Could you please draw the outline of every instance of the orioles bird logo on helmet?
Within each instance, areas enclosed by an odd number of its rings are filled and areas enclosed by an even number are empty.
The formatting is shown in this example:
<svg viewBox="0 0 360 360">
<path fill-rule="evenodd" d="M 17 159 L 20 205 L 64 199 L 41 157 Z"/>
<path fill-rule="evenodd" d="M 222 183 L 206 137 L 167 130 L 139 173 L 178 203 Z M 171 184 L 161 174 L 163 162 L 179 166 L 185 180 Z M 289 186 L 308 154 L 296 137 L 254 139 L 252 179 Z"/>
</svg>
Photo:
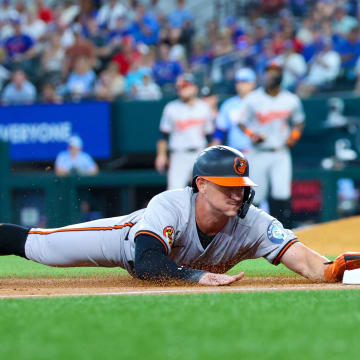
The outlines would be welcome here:
<svg viewBox="0 0 360 360">
<path fill-rule="evenodd" d="M 247 167 L 247 163 L 245 159 L 244 158 L 236 157 L 235 156 L 234 163 L 233 167 L 236 174 L 237 173 L 239 175 L 243 175 L 245 172 Z"/>
</svg>

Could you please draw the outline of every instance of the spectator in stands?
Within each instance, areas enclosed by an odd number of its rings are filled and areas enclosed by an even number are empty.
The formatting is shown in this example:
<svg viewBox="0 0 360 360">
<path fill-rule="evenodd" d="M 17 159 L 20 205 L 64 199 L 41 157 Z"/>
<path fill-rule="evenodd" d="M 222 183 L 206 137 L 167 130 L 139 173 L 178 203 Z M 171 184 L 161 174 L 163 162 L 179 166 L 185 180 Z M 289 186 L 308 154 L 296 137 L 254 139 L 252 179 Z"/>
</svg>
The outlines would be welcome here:
<svg viewBox="0 0 360 360">
<path fill-rule="evenodd" d="M 258 18 L 255 22 L 253 27 L 251 28 L 249 32 L 251 36 L 253 45 L 255 48 L 256 53 L 263 51 L 264 45 L 265 42 L 268 41 L 267 37 L 268 31 L 268 27 L 267 23 L 264 19 L 260 18 Z M 239 39 L 237 39 L 238 43 Z M 242 38 L 244 37 L 243 35 Z"/>
<path fill-rule="evenodd" d="M 285 0 L 270 0 L 272 1 L 264 0 L 260 0 L 260 9 L 259 9 L 263 14 L 270 15 L 274 15 L 278 13 L 279 13 L 280 10 L 284 8 L 285 4 Z"/>
<path fill-rule="evenodd" d="M 25 3 L 26 1 L 19 0 L 15 2 L 15 9 L 16 9 L 18 13 L 18 18 L 22 21 L 20 22 L 25 23 L 27 16 L 27 7 Z"/>
<path fill-rule="evenodd" d="M 38 41 L 42 39 L 46 32 L 47 28 L 47 26 L 45 22 L 39 18 L 38 17 L 36 12 L 35 9 L 32 9 L 27 12 L 26 20 L 22 28 L 23 33 L 29 36 L 36 41 Z"/>
<path fill-rule="evenodd" d="M 212 145 L 225 144 L 245 152 L 251 147 L 251 140 L 236 124 L 236 119 L 241 117 L 243 98 L 255 88 L 256 84 L 256 74 L 251 68 L 240 68 L 235 75 L 235 86 L 237 95 L 226 100 L 221 106 L 215 123 L 216 129 L 213 136 Z"/>
<path fill-rule="evenodd" d="M 126 8 L 117 0 L 110 0 L 106 2 L 104 2 L 104 3 L 99 10 L 96 17 L 98 23 L 101 28 L 106 28 L 111 30 L 115 28 L 116 20 L 119 16 L 124 16 L 126 13 Z"/>
<path fill-rule="evenodd" d="M 283 72 L 282 87 L 286 89 L 294 92 L 299 82 L 300 82 L 307 72 L 307 66 L 304 57 L 300 54 L 295 52 L 293 43 L 291 40 L 287 40 L 284 45 L 284 52 L 282 56 Z"/>
<path fill-rule="evenodd" d="M 349 33 L 342 43 L 337 49 L 341 57 L 341 62 L 342 62 L 341 66 L 345 73 L 345 76 L 350 79 L 354 79 L 354 75 L 353 70 L 360 55 L 359 27 L 354 27 Z"/>
<path fill-rule="evenodd" d="M 51 82 L 45 82 L 42 88 L 40 100 L 42 103 L 53 104 L 61 104 L 62 102 L 62 97 L 57 93 L 56 88 Z"/>
<path fill-rule="evenodd" d="M 147 12 L 148 16 L 150 16 L 156 19 L 157 19 L 158 22 L 163 22 L 164 20 L 164 16 L 163 11 L 159 3 L 159 0 L 150 0 L 150 3 L 147 8 Z"/>
<path fill-rule="evenodd" d="M 103 69 L 109 59 L 115 48 L 115 47 L 107 44 L 107 34 L 99 28 L 95 18 L 89 18 L 86 23 L 84 30 L 85 37 L 94 45 L 95 51 L 95 55 L 96 59 L 95 64 L 96 69 Z"/>
<path fill-rule="evenodd" d="M 159 47 L 159 60 L 154 64 L 153 71 L 154 77 L 158 85 L 163 86 L 167 84 L 175 84 L 177 78 L 183 71 L 182 67 L 180 63 L 176 61 L 171 61 L 169 58 L 170 46 L 166 43 L 162 43 Z"/>
<path fill-rule="evenodd" d="M 50 23 L 53 19 L 54 18 L 53 9 L 44 5 L 43 0 L 37 0 L 35 1 L 36 5 L 37 13 L 39 19 L 40 19 L 46 23 Z"/>
<path fill-rule="evenodd" d="M 292 12 L 293 16 L 300 18 L 304 16 L 308 10 L 308 7 L 307 0 L 289 0 L 289 4 L 291 12 Z"/>
<path fill-rule="evenodd" d="M 78 16 L 77 14 L 76 21 L 78 22 L 84 26 L 90 18 L 91 19 L 97 20 L 95 18 L 97 14 L 97 5 L 95 1 L 91 0 L 81 0 L 78 5 L 79 11 Z"/>
<path fill-rule="evenodd" d="M 312 61 L 311 59 L 310 65 L 309 74 L 305 77 L 303 81 L 299 86 L 297 92 L 300 96 L 305 97 L 309 96 L 317 90 L 330 85 L 335 81 L 338 76 L 340 72 L 341 60 L 339 54 L 333 50 L 332 46 L 332 42 L 331 38 L 323 38 L 322 43 L 322 48 L 321 52 L 316 55 Z"/>
<path fill-rule="evenodd" d="M 9 68 L 14 68 L 14 64 L 17 63 L 17 67 L 21 66 L 25 68 L 31 67 L 30 61 L 36 56 L 36 52 L 35 43 L 34 39 L 27 35 L 23 33 L 22 29 L 22 25 L 21 20 L 17 19 L 12 21 L 14 30 L 14 34 L 5 40 L 5 44 L 4 46 L 7 52 L 8 56 L 9 63 L 8 64 Z"/>
<path fill-rule="evenodd" d="M 347 9 L 345 4 L 338 6 L 335 11 L 333 17 L 333 28 L 335 33 L 346 37 L 352 30 L 354 28 L 358 26 L 358 21 L 353 17 L 348 15 L 347 13 Z"/>
<path fill-rule="evenodd" d="M 192 73 L 197 72 L 204 72 L 206 73 L 210 66 L 211 60 L 211 56 L 210 52 L 206 51 L 204 41 L 200 40 L 195 40 L 194 44 L 193 45 L 193 50 L 189 60 Z"/>
<path fill-rule="evenodd" d="M 312 43 L 313 39 L 312 28 L 312 22 L 310 18 L 311 17 L 305 17 L 302 21 L 301 25 L 299 29 L 296 34 L 296 38 L 304 44 L 305 46 L 311 43 Z"/>
<path fill-rule="evenodd" d="M 65 0 L 61 3 L 60 3 L 59 7 L 61 11 L 59 19 L 62 23 L 66 24 L 66 26 L 70 26 L 75 20 L 78 16 L 80 11 L 80 7 L 72 0 Z"/>
<path fill-rule="evenodd" d="M 75 24 L 72 28 L 74 35 L 75 40 L 72 46 L 68 47 L 66 50 L 66 54 L 64 68 L 63 68 L 65 76 L 73 70 L 78 58 L 85 57 L 87 58 L 91 67 L 94 67 L 96 58 L 96 51 L 95 47 L 92 42 L 85 38 L 83 34 L 82 26 L 79 24 Z"/>
<path fill-rule="evenodd" d="M 95 94 L 97 99 L 102 100 L 109 101 L 113 101 L 117 97 L 123 94 L 125 89 L 125 80 L 123 76 L 118 73 L 118 69 L 116 63 L 110 62 L 105 70 L 101 72 L 95 85 Z"/>
<path fill-rule="evenodd" d="M 65 59 L 65 51 L 61 44 L 61 38 L 59 32 L 53 32 L 50 36 L 49 40 L 49 44 L 46 45 L 43 53 L 42 54 L 40 64 L 44 79 L 45 78 L 53 77 L 60 78 L 62 71 Z"/>
<path fill-rule="evenodd" d="M 214 19 L 206 23 L 206 37 L 202 40 L 204 40 L 204 46 L 207 50 L 211 48 L 212 48 L 216 41 L 219 33 L 219 26 L 218 21 L 217 21 Z"/>
<path fill-rule="evenodd" d="M 233 50 L 233 45 L 232 41 L 231 32 L 228 28 L 223 28 L 219 33 L 215 43 L 213 47 L 213 55 L 214 57 L 218 57 L 226 55 L 232 52 Z"/>
<path fill-rule="evenodd" d="M 1 1 L 0 10 L 0 21 L 3 22 L 9 22 L 15 20 L 19 19 L 19 15 L 17 11 L 13 5 L 12 4 L 10 0 L 3 0 Z"/>
<path fill-rule="evenodd" d="M 55 163 L 55 172 L 57 176 L 66 176 L 74 174 L 80 175 L 91 176 L 96 175 L 99 171 L 98 167 L 95 162 L 90 155 L 82 150 L 83 146 L 83 143 L 80 137 L 76 136 L 71 136 L 68 142 L 68 146 L 67 150 L 60 152 L 56 158 Z"/>
<path fill-rule="evenodd" d="M 156 18 L 147 15 L 145 6 L 139 3 L 136 8 L 136 16 L 134 20 L 130 25 L 128 31 L 134 38 L 137 43 L 143 43 L 150 46 L 156 44 L 159 38 L 159 25 Z"/>
<path fill-rule="evenodd" d="M 72 27 L 68 27 L 68 26 L 63 20 L 59 19 L 57 19 L 55 23 L 55 28 L 59 33 L 61 37 L 61 45 L 66 49 L 73 45 L 75 41 L 75 38 L 74 33 Z"/>
<path fill-rule="evenodd" d="M 193 17 L 192 13 L 188 10 L 186 9 L 186 5 L 185 0 L 176 0 L 176 9 L 170 14 L 169 19 L 169 20 L 171 27 L 177 28 L 181 28 L 185 27 L 188 23 L 193 21 Z"/>
<path fill-rule="evenodd" d="M 127 24 L 127 19 L 125 15 L 123 15 L 118 17 L 117 16 L 114 28 L 108 33 L 107 38 L 107 43 L 112 45 L 113 46 L 117 45 L 120 46 L 124 37 L 131 34 L 130 33 L 129 28 Z"/>
<path fill-rule="evenodd" d="M 13 35 L 13 28 L 11 24 L 11 23 L 8 22 L 0 19 L 0 37 L 1 45 L 3 46 L 6 39 Z"/>
<path fill-rule="evenodd" d="M 263 48 L 263 50 L 259 53 L 254 55 L 254 60 L 253 58 L 255 72 L 258 74 L 259 78 L 263 78 L 265 71 L 266 67 L 275 57 L 273 50 L 272 44 L 270 40 L 266 40 L 268 41 L 264 41 Z"/>
<path fill-rule="evenodd" d="M 273 52 L 275 55 L 279 55 L 283 52 L 284 48 L 285 41 L 286 41 L 283 31 L 279 31 L 281 30 L 274 32 L 272 39 L 272 44 Z"/>
<path fill-rule="evenodd" d="M 1 64 L 5 63 L 4 62 L 6 58 L 6 53 L 4 49 L 0 47 L 0 89 L 2 89 L 5 82 L 9 79 L 11 74 L 9 70 Z"/>
<path fill-rule="evenodd" d="M 74 67 L 74 71 L 70 75 L 65 85 L 65 95 L 69 96 L 73 100 L 78 100 L 89 97 L 93 94 L 93 86 L 95 82 L 96 78 L 95 72 L 92 69 L 91 64 L 88 58 L 84 57 L 78 57 Z"/>
<path fill-rule="evenodd" d="M 118 70 L 121 75 L 126 76 L 130 69 L 131 64 L 141 59 L 142 55 L 139 51 L 135 46 L 134 39 L 129 35 L 123 37 L 121 44 L 121 50 L 112 57 L 111 61 L 115 62 L 118 66 Z"/>
<path fill-rule="evenodd" d="M 306 45 L 303 50 L 302 53 L 306 62 L 309 63 L 310 60 L 317 54 L 322 50 L 322 42 L 323 36 L 320 25 L 315 23 L 312 27 L 312 42 Z"/>
<path fill-rule="evenodd" d="M 172 61 L 177 61 L 183 65 L 183 66 L 187 66 L 186 65 L 187 56 L 185 48 L 180 42 L 180 38 L 183 31 L 179 28 L 172 28 L 169 33 L 170 47 L 169 55 L 169 59 Z"/>
<path fill-rule="evenodd" d="M 24 71 L 19 69 L 13 72 L 11 82 L 7 85 L 5 87 L 2 94 L 2 103 L 6 105 L 25 104 L 29 104 L 33 103 L 36 99 L 37 92 L 35 86 L 30 82 L 26 78 Z"/>
<path fill-rule="evenodd" d="M 141 81 L 133 86 L 133 98 L 136 100 L 158 100 L 162 98 L 162 93 L 160 87 L 154 81 L 152 77 L 151 70 L 147 69 L 143 73 Z"/>
<path fill-rule="evenodd" d="M 142 84 L 143 78 L 144 73 L 152 69 L 150 69 L 143 66 L 142 67 L 142 63 L 139 59 L 131 65 L 131 69 L 130 70 L 127 74 L 126 76 L 125 91 L 128 93 L 132 92 L 134 85 Z"/>
<path fill-rule="evenodd" d="M 97 53 L 99 48 L 101 48 L 105 46 L 107 41 L 106 37 L 104 34 L 104 32 L 100 31 L 100 29 L 97 23 L 95 18 L 91 18 L 87 20 L 85 30 L 84 28 L 85 36 L 85 37 L 93 43 L 97 49 Z"/>
</svg>

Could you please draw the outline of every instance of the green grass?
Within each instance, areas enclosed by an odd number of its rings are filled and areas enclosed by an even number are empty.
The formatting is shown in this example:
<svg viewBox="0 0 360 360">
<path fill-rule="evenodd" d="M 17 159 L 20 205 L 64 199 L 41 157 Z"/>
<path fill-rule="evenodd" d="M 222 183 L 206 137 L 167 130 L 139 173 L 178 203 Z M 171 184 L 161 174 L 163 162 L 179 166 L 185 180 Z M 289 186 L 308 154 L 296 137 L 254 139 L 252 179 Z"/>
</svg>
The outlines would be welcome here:
<svg viewBox="0 0 360 360">
<path fill-rule="evenodd" d="M 5 257 L 0 257 L 0 277 L 58 277 L 79 276 L 86 277 L 99 276 L 109 274 L 125 274 L 126 272 L 119 268 L 56 268 L 43 265 L 14 256 L 9 256 Z M 295 276 L 292 272 L 286 269 L 283 265 L 275 266 L 269 263 L 264 259 L 258 259 L 256 260 L 247 260 L 242 262 L 233 268 L 229 273 L 235 274 L 244 271 L 247 276 Z"/>
<path fill-rule="evenodd" d="M 168 359 L 181 360 L 204 359 L 208 360 L 231 359 L 299 359 L 303 360 L 338 359 L 344 356 L 354 359 L 358 358 L 358 326 L 360 319 L 360 291 L 349 290 L 345 291 L 329 291 L 217 294 L 170 296 L 88 297 L 76 298 L 1 300 L 0 305 L 0 359 L 7 359 L 66 360 L 75 359 L 136 359 L 157 360 Z"/>
<path fill-rule="evenodd" d="M 139 359 L 144 360 L 181 359 L 217 359 L 302 359 L 335 359 L 344 354 L 357 358 L 358 324 L 360 317 L 360 291 L 311 291 L 260 293 L 239 293 L 168 296 L 88 297 L 0 300 L 0 359 L 58 360 L 67 359 Z M 89 276 L 124 273 L 121 269 L 89 268 L 60 269 L 48 267 L 15 257 L 0 257 L 0 277 L 16 276 L 20 277 Z M 245 271 L 247 276 L 287 276 L 292 274 L 282 266 L 275 267 L 263 259 L 245 261 L 237 265 L 230 273 Z"/>
</svg>

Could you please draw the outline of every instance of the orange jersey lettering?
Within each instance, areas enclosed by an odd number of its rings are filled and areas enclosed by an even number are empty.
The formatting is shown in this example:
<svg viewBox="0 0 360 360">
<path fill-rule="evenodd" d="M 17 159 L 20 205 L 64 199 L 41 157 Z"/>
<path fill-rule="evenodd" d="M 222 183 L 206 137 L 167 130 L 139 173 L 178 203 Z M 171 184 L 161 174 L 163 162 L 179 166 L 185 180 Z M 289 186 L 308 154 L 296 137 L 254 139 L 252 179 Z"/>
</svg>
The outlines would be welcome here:
<svg viewBox="0 0 360 360">
<path fill-rule="evenodd" d="M 273 121 L 276 120 L 287 118 L 290 116 L 291 112 L 290 110 L 279 110 L 277 111 L 272 111 L 265 113 L 256 112 L 256 115 L 260 123 L 265 124 Z"/>
<path fill-rule="evenodd" d="M 200 125 L 205 123 L 205 119 L 201 118 L 192 118 L 194 119 L 180 120 L 176 120 L 176 126 L 179 131 L 183 131 L 187 130 L 187 129 L 195 126 Z"/>
</svg>

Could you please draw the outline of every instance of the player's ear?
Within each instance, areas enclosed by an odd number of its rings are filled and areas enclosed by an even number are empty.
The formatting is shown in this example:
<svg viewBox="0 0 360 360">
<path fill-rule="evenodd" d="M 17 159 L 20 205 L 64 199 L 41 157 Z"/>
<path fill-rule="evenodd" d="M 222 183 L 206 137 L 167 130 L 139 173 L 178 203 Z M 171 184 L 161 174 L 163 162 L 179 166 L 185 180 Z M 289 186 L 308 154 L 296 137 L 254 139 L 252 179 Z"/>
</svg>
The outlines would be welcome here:
<svg viewBox="0 0 360 360">
<path fill-rule="evenodd" d="M 196 184 L 199 191 L 199 193 L 204 193 L 205 191 L 207 181 L 201 177 L 197 177 L 195 181 L 196 181 Z"/>
</svg>

